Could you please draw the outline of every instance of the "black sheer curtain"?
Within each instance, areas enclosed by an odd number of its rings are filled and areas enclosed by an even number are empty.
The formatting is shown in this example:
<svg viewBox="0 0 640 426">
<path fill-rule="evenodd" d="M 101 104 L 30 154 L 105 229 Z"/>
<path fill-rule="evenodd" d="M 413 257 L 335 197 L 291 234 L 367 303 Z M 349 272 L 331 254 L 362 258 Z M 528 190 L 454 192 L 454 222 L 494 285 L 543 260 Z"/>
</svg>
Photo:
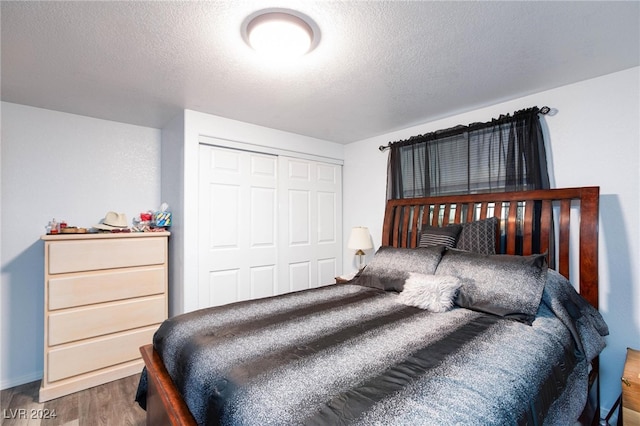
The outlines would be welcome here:
<svg viewBox="0 0 640 426">
<path fill-rule="evenodd" d="M 391 143 L 388 164 L 387 198 L 406 198 L 453 194 L 546 189 L 550 187 L 547 167 L 546 154 L 539 116 L 540 110 L 536 107 L 505 115 L 486 123 L 474 123 L 467 126 L 461 126 L 412 137 L 407 140 Z"/>
</svg>

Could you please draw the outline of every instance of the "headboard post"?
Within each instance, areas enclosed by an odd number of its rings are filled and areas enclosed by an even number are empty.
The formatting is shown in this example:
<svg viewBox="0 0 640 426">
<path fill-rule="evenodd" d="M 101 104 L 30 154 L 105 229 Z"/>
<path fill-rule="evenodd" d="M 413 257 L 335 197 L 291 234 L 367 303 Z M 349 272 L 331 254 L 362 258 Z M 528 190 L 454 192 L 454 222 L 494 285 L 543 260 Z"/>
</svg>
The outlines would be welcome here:
<svg viewBox="0 0 640 426">
<path fill-rule="evenodd" d="M 598 308 L 598 244 L 599 222 L 599 187 L 587 187 L 582 189 L 581 205 L 580 238 L 580 279 L 581 283 L 585 288 L 580 290 L 581 295 L 596 308 Z"/>
</svg>

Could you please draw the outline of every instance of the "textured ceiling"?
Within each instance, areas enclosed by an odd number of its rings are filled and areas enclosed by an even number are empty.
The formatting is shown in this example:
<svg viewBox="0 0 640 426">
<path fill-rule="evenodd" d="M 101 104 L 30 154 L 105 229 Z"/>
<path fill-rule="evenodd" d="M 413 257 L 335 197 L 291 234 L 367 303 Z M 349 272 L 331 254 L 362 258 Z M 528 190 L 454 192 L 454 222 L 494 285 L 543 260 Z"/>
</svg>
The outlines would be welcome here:
<svg viewBox="0 0 640 426">
<path fill-rule="evenodd" d="M 140 125 L 159 128 L 185 108 L 341 143 L 346 143 L 639 65 L 640 61 L 640 2 L 546 2 L 294 1 L 231 1 L 203 2 L 53 2 L 1 1 L 1 100 Z M 291 7 L 313 18 L 321 30 L 321 41 L 315 50 L 295 63 L 276 65 L 262 62 L 242 40 L 240 28 L 245 17 L 265 7 Z"/>
</svg>

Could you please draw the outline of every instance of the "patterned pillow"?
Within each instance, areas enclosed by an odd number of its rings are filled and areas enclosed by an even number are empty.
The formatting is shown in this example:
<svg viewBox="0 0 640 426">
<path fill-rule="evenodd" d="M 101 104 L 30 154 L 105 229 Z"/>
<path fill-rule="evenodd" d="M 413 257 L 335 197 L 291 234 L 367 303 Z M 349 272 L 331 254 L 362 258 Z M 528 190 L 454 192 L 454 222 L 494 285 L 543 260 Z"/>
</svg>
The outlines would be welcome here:
<svg viewBox="0 0 640 426">
<path fill-rule="evenodd" d="M 535 318 L 542 296 L 547 277 L 546 253 L 529 256 L 503 255 L 487 255 L 456 250 L 448 250 L 443 256 L 441 261 L 437 268 L 436 275 L 456 276 L 461 279 L 462 284 L 455 302 L 457 306 L 492 314 L 530 324 Z"/>
<path fill-rule="evenodd" d="M 406 248 L 382 247 L 376 252 L 373 260 L 365 267 L 360 276 L 355 282 L 355 284 L 391 291 L 399 292 L 403 290 L 405 280 L 408 278 L 410 272 L 414 272 L 433 275 L 445 249 L 442 245 L 437 247 L 419 248 L 412 249 Z"/>
<path fill-rule="evenodd" d="M 461 284 L 460 279 L 454 276 L 437 275 L 429 275 L 414 273 L 410 273 L 408 278 L 405 282 L 404 288 L 398 298 L 399 302 L 409 306 L 414 306 L 432 312 L 444 312 L 450 310 L 453 306 L 453 300 Z"/>
<path fill-rule="evenodd" d="M 456 247 L 456 243 L 463 226 L 459 224 L 452 224 L 442 227 L 426 226 L 422 228 L 422 232 L 418 246 L 421 247 L 427 247 L 440 245 L 444 245 L 445 247 L 452 248 Z"/>
<path fill-rule="evenodd" d="M 456 245 L 457 249 L 484 254 L 496 254 L 495 248 L 496 244 L 498 219 L 495 217 L 487 219 L 465 223 L 463 225 L 461 233 Z"/>
</svg>

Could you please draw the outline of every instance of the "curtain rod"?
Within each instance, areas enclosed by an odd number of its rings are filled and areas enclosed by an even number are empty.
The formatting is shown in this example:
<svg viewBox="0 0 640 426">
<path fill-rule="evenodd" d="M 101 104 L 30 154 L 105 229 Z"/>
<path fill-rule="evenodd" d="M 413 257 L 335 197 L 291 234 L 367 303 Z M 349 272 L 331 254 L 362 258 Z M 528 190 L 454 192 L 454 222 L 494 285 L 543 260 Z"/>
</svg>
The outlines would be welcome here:
<svg viewBox="0 0 640 426">
<path fill-rule="evenodd" d="M 545 115 L 549 114 L 551 116 L 556 115 L 554 114 L 558 111 L 547 106 L 544 106 L 540 108 L 538 112 L 541 114 Z M 383 152 L 390 148 L 392 144 L 392 142 L 390 142 L 386 145 L 380 145 L 378 149 L 382 152 Z"/>
</svg>

